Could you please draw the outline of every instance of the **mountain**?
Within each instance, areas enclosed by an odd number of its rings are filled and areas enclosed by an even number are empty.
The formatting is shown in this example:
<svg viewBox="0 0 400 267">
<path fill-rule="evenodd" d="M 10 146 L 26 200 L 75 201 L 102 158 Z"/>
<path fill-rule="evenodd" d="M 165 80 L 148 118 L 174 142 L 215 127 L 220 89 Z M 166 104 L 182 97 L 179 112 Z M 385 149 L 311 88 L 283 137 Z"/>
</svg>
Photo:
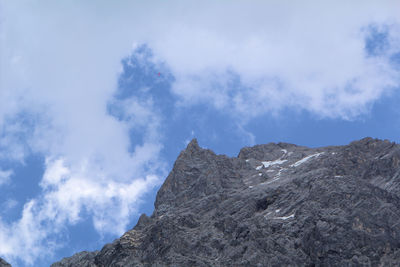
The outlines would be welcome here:
<svg viewBox="0 0 400 267">
<path fill-rule="evenodd" d="M 0 267 L 11 267 L 11 265 L 6 262 L 6 261 L 1 258 L 0 259 Z"/>
<path fill-rule="evenodd" d="M 154 213 L 149 217 L 142 213 L 136 226 L 114 242 L 106 245 L 98 252 L 82 252 L 53 264 L 52 267 L 81 266 L 194 266 L 198 267 L 213 266 L 400 266 L 400 146 L 394 143 L 370 138 L 366 138 L 343 146 L 310 148 L 284 143 L 272 143 L 243 148 L 237 157 L 231 158 L 199 147 L 195 139 L 179 155 L 172 170 L 157 194 Z"/>
</svg>

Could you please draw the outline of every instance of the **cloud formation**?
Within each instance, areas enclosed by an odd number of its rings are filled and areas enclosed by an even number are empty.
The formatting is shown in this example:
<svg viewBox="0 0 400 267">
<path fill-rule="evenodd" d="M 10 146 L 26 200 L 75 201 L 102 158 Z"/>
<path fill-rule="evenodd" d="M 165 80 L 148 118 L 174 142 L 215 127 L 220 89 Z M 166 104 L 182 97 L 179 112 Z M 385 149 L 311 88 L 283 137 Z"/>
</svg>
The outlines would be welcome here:
<svg viewBox="0 0 400 267">
<path fill-rule="evenodd" d="M 177 79 L 173 91 L 182 98 L 185 104 L 196 102 L 210 102 L 217 108 L 228 110 L 239 116 L 249 118 L 269 112 L 278 112 L 285 108 L 295 108 L 311 112 L 321 117 L 351 119 L 367 112 L 372 103 L 395 88 L 399 86 L 399 69 L 390 64 L 390 57 L 399 50 L 399 20 L 394 10 L 400 7 L 399 1 L 365 2 L 361 4 L 357 1 L 342 6 L 335 3 L 318 3 L 314 1 L 295 3 L 270 1 L 248 6 L 240 2 L 230 5 L 222 4 L 206 5 L 208 13 L 200 11 L 196 14 L 188 6 L 183 13 L 192 15 L 183 23 L 179 24 L 181 17 L 178 17 L 159 39 L 154 42 L 155 51 L 165 57 Z M 378 56 L 370 56 L 366 50 L 366 40 L 371 34 L 371 28 L 374 24 L 378 32 L 385 27 L 387 34 L 387 45 Z"/>
<path fill-rule="evenodd" d="M 10 181 L 10 177 L 13 175 L 13 171 L 11 170 L 4 170 L 0 169 L 0 186 L 9 182 Z"/>
<path fill-rule="evenodd" d="M 25 203 L 20 220 L 10 223 L 0 222 L 0 254 L 10 258 L 25 255 L 24 261 L 32 263 L 53 245 L 65 227 L 79 222 L 83 211 L 88 212 L 97 231 L 117 234 L 124 231 L 141 195 L 157 185 L 165 172 L 160 153 L 162 146 L 163 108 L 182 107 L 204 104 L 231 115 L 238 122 L 239 128 L 254 117 L 277 113 L 286 108 L 305 110 L 320 117 L 351 119 L 366 113 L 373 103 L 399 87 L 399 65 L 396 57 L 400 52 L 399 1 L 356 1 L 344 4 L 309 1 L 298 3 L 283 1 L 254 1 L 214 2 L 148 1 L 144 2 L 120 1 L 113 3 L 102 1 L 94 3 L 78 1 L 1 1 L 0 9 L 0 159 L 23 162 L 27 155 L 37 152 L 46 159 L 44 175 L 40 183 L 41 194 Z M 153 72 L 161 69 L 167 80 L 156 83 L 142 82 L 141 77 Z M 124 70 L 138 63 L 142 72 L 130 72 L 127 94 L 118 77 L 124 77 Z M 154 54 L 138 53 L 129 58 L 131 52 L 140 50 L 140 44 L 146 44 Z M 175 103 L 164 104 L 166 90 L 179 100 Z M 9 181 L 11 173 L 2 171 L 0 181 Z"/>
<path fill-rule="evenodd" d="M 54 5 L 49 2 L 35 3 L 27 1 L 23 3 L 1 3 L 1 42 L 2 46 L 1 55 L 0 122 L 0 158 L 23 163 L 25 158 L 32 153 L 45 157 L 45 171 L 40 183 L 41 193 L 25 203 L 19 219 L 13 222 L 0 221 L 0 254 L 13 262 L 18 259 L 28 264 L 34 264 L 37 259 L 49 256 L 57 249 L 65 238 L 66 227 L 77 224 L 84 219 L 92 220 L 94 229 L 101 235 L 108 234 L 121 235 L 136 212 L 141 196 L 160 184 L 161 178 L 165 173 L 163 161 L 158 157 L 162 145 L 159 139 L 159 118 L 150 96 L 144 96 L 140 102 L 127 98 L 120 108 L 124 114 L 134 114 L 136 120 L 121 120 L 108 112 L 108 106 L 118 88 L 117 79 L 122 72 L 120 60 L 131 52 L 132 40 L 107 36 L 111 32 L 107 25 L 96 25 L 101 19 L 87 9 L 83 12 L 67 2 Z M 146 135 L 146 139 L 131 134 L 132 127 Z M 2 181 L 9 180 L 10 172 L 1 172 Z"/>
</svg>

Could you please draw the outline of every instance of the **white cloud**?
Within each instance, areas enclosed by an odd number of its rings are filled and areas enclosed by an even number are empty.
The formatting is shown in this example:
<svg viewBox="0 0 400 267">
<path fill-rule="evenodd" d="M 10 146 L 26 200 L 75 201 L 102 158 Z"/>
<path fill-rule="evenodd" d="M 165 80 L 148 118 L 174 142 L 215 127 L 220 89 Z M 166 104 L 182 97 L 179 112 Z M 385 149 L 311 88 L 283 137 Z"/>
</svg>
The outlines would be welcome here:
<svg viewBox="0 0 400 267">
<path fill-rule="evenodd" d="M 64 160 L 62 159 L 53 160 L 48 158 L 47 160 L 46 158 L 46 170 L 43 176 L 43 178 L 41 182 L 41 186 L 45 188 L 52 185 L 57 186 L 62 180 L 66 178 L 69 173 L 70 173 L 68 168 L 64 166 Z"/>
<path fill-rule="evenodd" d="M 14 156 L 6 159 L 22 161 L 31 152 L 42 154 L 46 159 L 44 175 L 40 183 L 42 193 L 25 203 L 20 219 L 10 223 L 0 220 L 0 254 L 12 262 L 18 258 L 29 264 L 33 264 L 37 258 L 47 256 L 60 246 L 51 245 L 59 242 L 67 226 L 81 222 L 84 216 L 92 220 L 95 229 L 101 234 L 109 233 L 118 235 L 124 232 L 132 216 L 136 213 L 140 197 L 161 182 L 160 177 L 165 174 L 164 163 L 158 156 L 161 149 L 159 130 L 160 116 L 150 98 L 144 103 L 128 100 L 122 110 L 132 118 L 121 121 L 107 113 L 107 105 L 116 89 L 121 59 L 130 53 L 133 39 L 125 30 L 119 31 L 120 22 L 112 20 L 110 25 L 92 11 L 92 7 L 83 5 L 81 10 L 66 2 L 57 4 L 49 1 L 39 3 L 27 2 L 1 2 L 0 11 L 1 22 L 0 99 L 0 145 L 2 157 Z M 133 140 L 136 147 L 130 148 L 129 130 L 133 127 L 145 135 L 140 141 Z M 21 121 L 21 117 L 28 117 L 28 121 Z"/>
<path fill-rule="evenodd" d="M 183 98 L 186 105 L 201 101 L 205 103 L 210 102 L 217 108 L 228 110 L 246 119 L 269 112 L 279 112 L 282 108 L 291 107 L 307 110 L 322 117 L 353 118 L 368 111 L 369 105 L 399 85 L 399 70 L 392 67 L 385 55 L 373 58 L 365 54 L 365 28 L 372 24 L 387 25 L 390 33 L 391 47 L 398 50 L 399 44 L 398 38 L 399 20 L 396 10 L 400 7 L 400 1 L 360 2 L 356 1 L 344 4 L 310 1 L 300 3 L 269 1 L 253 5 L 236 2 L 231 5 L 222 4 L 204 5 L 204 9 L 211 9 L 205 18 L 201 8 L 196 14 L 187 6 L 184 13 L 194 17 L 179 24 L 179 16 L 170 27 L 155 43 L 155 50 L 166 58 L 178 78 L 173 91 Z M 244 87 L 236 91 L 229 82 L 231 78 L 228 71 L 238 74 Z M 218 22 L 222 16 L 224 21 Z"/>
<path fill-rule="evenodd" d="M 9 182 L 10 181 L 10 177 L 13 175 L 13 171 L 11 170 L 4 170 L 0 169 L 0 186 Z"/>
<path fill-rule="evenodd" d="M 81 170 L 74 171 L 70 170 L 66 171 L 67 174 L 63 182 L 57 183 L 56 188 L 48 192 L 42 200 L 41 215 L 41 220 L 54 220 L 57 226 L 63 226 L 68 221 L 73 224 L 78 222 L 81 218 L 80 215 L 84 206 L 90 214 L 93 213 L 93 221 L 96 229 L 101 233 L 105 233 L 110 232 L 116 234 L 122 234 L 129 220 L 129 216 L 136 210 L 138 200 L 141 195 L 160 183 L 159 177 L 153 175 L 149 175 L 142 179 L 136 179 L 129 182 L 120 182 L 113 180 L 106 179 L 103 172 L 93 173 L 93 169 L 83 165 Z M 58 160 L 53 163 L 58 166 L 60 161 Z M 60 169 L 67 169 L 64 165 Z"/>
<path fill-rule="evenodd" d="M 165 173 L 159 158 L 162 117 L 150 97 L 144 101 L 133 98 L 119 102 L 127 117 L 121 121 L 107 114 L 107 104 L 115 90 L 120 69 L 120 60 L 131 51 L 132 43 L 147 43 L 154 51 L 157 60 L 166 60 L 176 80 L 172 91 L 182 99 L 181 104 L 208 103 L 221 110 L 232 113 L 237 120 L 240 129 L 241 122 L 262 114 L 275 113 L 286 107 L 307 110 L 323 117 L 352 118 L 368 111 L 369 105 L 399 85 L 398 72 L 388 62 L 388 55 L 395 52 L 399 44 L 399 1 L 355 1 L 348 3 L 305 1 L 298 3 L 283 1 L 237 1 L 227 2 L 203 1 L 199 2 L 157 1 L 78 2 L 79 1 L 0 1 L 0 158 L 11 154 L 11 159 L 22 161 L 29 152 L 40 153 L 46 157 L 46 171 L 41 183 L 43 194 L 25 204 L 21 220 L 9 224 L 0 222 L 0 254 L 10 258 L 24 255 L 27 262 L 33 262 L 65 226 L 79 222 L 84 209 L 93 217 L 94 227 L 100 232 L 120 233 L 124 230 L 140 196 L 159 182 L 157 177 Z M 386 54 L 376 57 L 367 57 L 364 48 L 365 28 L 372 24 L 388 26 L 390 47 Z M 144 138 L 132 150 L 128 134 L 130 128 L 142 131 Z M 20 115 L 28 114 L 32 115 L 29 126 L 17 120 Z M 248 133 L 248 140 L 254 140 L 254 136 Z M 235 88 L 238 79 L 242 85 Z"/>
<path fill-rule="evenodd" d="M 8 211 L 14 208 L 18 203 L 19 202 L 14 199 L 8 199 L 2 206 L 3 209 L 1 210 L 4 212 Z"/>
<path fill-rule="evenodd" d="M 77 169 L 66 167 L 63 159 L 46 160 L 46 172 L 41 183 L 45 194 L 30 201 L 24 205 L 22 216 L 19 220 L 12 223 L 0 222 L 0 253 L 11 260 L 21 257 L 28 264 L 33 264 L 36 259 L 52 255 L 56 249 L 63 245 L 51 245 L 58 243 L 58 239 L 67 225 L 74 225 L 87 216 L 92 216 L 94 227 L 100 233 L 111 233 L 119 236 L 125 231 L 131 215 L 137 212 L 140 197 L 151 189 L 160 184 L 160 177 L 153 175 L 148 175 L 143 178 L 132 179 L 131 181 L 119 181 L 108 178 L 102 169 L 96 169 L 100 166 L 90 166 L 91 162 L 85 162 Z"/>
</svg>

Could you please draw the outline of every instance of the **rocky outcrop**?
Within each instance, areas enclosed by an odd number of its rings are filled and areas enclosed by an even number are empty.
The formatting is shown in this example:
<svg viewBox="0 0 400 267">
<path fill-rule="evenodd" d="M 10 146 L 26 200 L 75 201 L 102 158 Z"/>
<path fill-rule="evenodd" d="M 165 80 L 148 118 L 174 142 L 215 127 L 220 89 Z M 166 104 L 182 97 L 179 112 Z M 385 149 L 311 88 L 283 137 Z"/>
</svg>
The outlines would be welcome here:
<svg viewBox="0 0 400 267">
<path fill-rule="evenodd" d="M 11 267 L 11 265 L 6 262 L 6 261 L 1 258 L 0 259 L 0 267 Z"/>
<path fill-rule="evenodd" d="M 52 265 L 53 267 L 64 266 L 243 266 L 398 266 L 400 262 L 400 147 L 392 142 L 366 138 L 345 146 L 310 148 L 284 143 L 259 145 L 242 149 L 237 157 L 231 158 L 199 147 L 196 140 L 192 141 L 177 159 L 171 172 L 157 194 L 154 213 L 149 217 L 143 214 L 134 228 L 112 243 L 104 246 L 100 251 L 79 253 Z"/>
<path fill-rule="evenodd" d="M 98 266 L 94 264 L 94 259 L 98 252 L 99 251 L 91 252 L 84 251 L 82 252 L 77 253 L 72 257 L 64 258 L 64 259 L 57 263 L 51 265 L 54 266 L 81 266 L 90 267 L 94 267 Z"/>
</svg>

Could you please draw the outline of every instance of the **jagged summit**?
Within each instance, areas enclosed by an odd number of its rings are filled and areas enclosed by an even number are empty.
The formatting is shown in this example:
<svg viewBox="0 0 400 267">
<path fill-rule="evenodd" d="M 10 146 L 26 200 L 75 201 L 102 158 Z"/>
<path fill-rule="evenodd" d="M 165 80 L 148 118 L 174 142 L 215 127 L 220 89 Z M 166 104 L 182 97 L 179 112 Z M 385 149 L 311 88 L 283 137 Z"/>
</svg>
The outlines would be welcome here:
<svg viewBox="0 0 400 267">
<path fill-rule="evenodd" d="M 217 156 L 212 150 L 200 148 L 195 138 L 188 145 L 186 149 L 182 151 L 175 162 L 172 170 L 161 187 L 156 196 L 155 207 L 158 213 L 162 212 L 172 206 L 179 206 L 186 202 L 191 201 L 194 196 L 198 197 L 212 194 L 218 191 L 218 189 L 225 181 L 228 176 L 236 176 L 231 170 L 222 170 L 217 166 L 230 164 L 228 156 Z M 231 182 L 234 183 L 238 181 L 236 180 Z"/>
<path fill-rule="evenodd" d="M 400 261 L 400 172 L 400 146 L 387 140 L 365 138 L 347 145 L 311 148 L 284 143 L 272 143 L 243 148 L 237 157 L 230 158 L 199 147 L 196 138 L 182 151 L 156 197 L 154 213 L 149 217 L 143 214 L 134 228 L 112 243 L 95 252 L 81 252 L 52 266 L 250 266 L 397 266 Z"/>
<path fill-rule="evenodd" d="M 188 151 L 197 150 L 201 149 L 196 138 L 193 138 L 189 143 L 187 146 L 186 150 Z"/>
</svg>

